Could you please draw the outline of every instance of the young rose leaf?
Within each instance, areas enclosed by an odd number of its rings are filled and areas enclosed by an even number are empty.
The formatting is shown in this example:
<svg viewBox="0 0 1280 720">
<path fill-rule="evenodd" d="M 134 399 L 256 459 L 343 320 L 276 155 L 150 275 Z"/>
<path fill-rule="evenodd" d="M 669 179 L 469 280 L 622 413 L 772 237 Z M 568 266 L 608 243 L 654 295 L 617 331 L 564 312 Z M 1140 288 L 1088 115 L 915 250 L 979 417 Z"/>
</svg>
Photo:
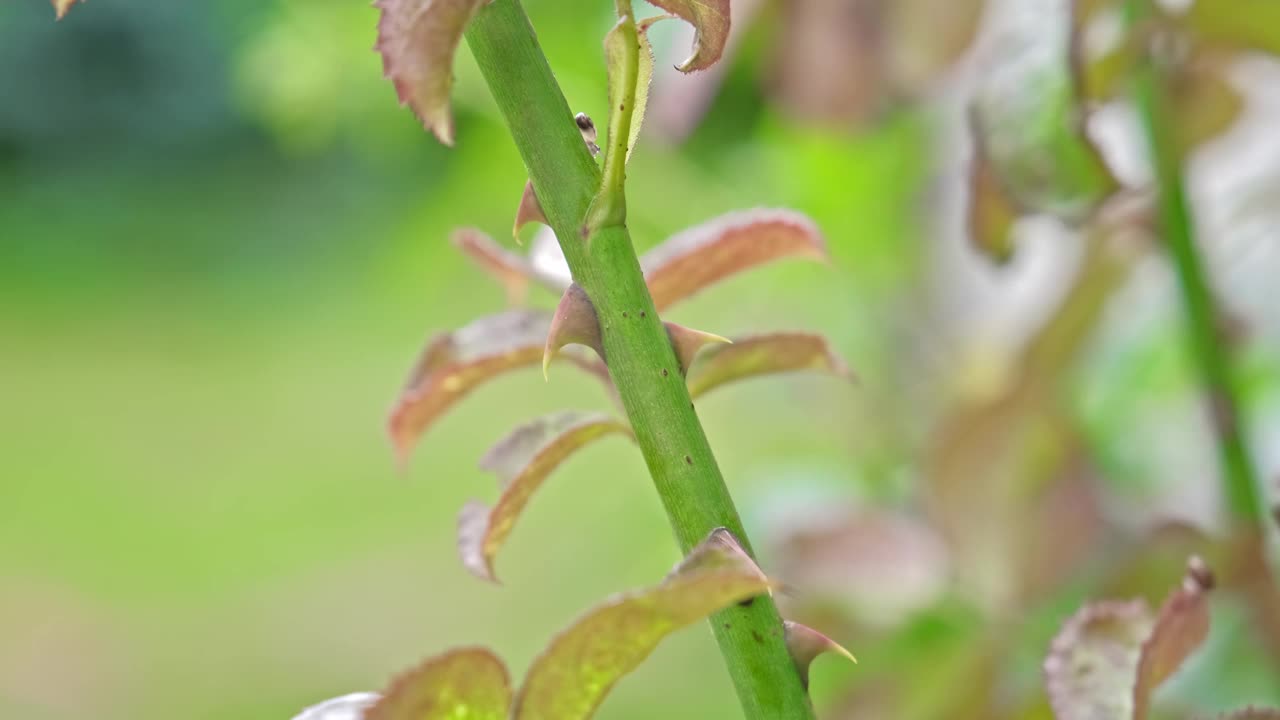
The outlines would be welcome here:
<svg viewBox="0 0 1280 720">
<path fill-rule="evenodd" d="M 710 343 L 722 343 L 731 344 L 732 341 L 721 336 L 692 329 L 670 322 L 663 323 L 680 365 L 681 376 L 685 376 L 694 359 L 701 348 Z"/>
<path fill-rule="evenodd" d="M 50 0 L 55 11 L 57 21 L 62 19 L 74 4 L 75 4 L 80 0 Z"/>
<path fill-rule="evenodd" d="M 452 145 L 454 140 L 453 120 L 449 103 L 452 84 L 454 57 L 466 27 L 477 11 L 491 0 L 375 0 L 374 6 L 381 10 L 375 49 L 382 55 L 385 76 L 392 80 L 401 103 L 409 105 L 427 129 L 446 145 Z"/>
<path fill-rule="evenodd" d="M 520 200 L 513 225 L 513 236 L 518 243 L 520 241 L 519 232 L 524 225 L 534 222 L 545 225 L 549 224 L 537 198 L 531 181 L 527 181 Z"/>
<path fill-rule="evenodd" d="M 631 435 L 628 425 L 607 415 L 566 411 L 541 418 L 518 428 L 488 451 L 480 464 L 483 469 L 494 472 L 499 478 L 502 489 L 500 500 L 491 508 L 477 501 L 468 502 L 458 515 L 458 548 L 464 566 L 479 578 L 495 582 L 493 561 L 528 502 L 549 475 L 573 453 L 596 439 L 615 433 Z"/>
<path fill-rule="evenodd" d="M 1054 641 L 1044 667 L 1050 700 L 1058 720 L 1106 718 L 1146 720 L 1152 694 L 1206 638 L 1210 627 L 1207 593 L 1214 585 L 1212 574 L 1198 557 L 1191 557 L 1181 585 L 1170 594 L 1154 617 L 1144 601 L 1119 602 L 1107 601 L 1087 605 L 1066 622 Z"/>
<path fill-rule="evenodd" d="M 1149 608 L 1143 601 L 1103 601 L 1085 606 L 1066 622 L 1054 640 L 1044 667 L 1049 698 L 1057 720 L 1128 720 L 1133 717 L 1133 688 L 1143 642 L 1149 635 L 1153 622 Z"/>
<path fill-rule="evenodd" d="M 545 340 L 542 364 L 544 379 L 548 377 L 548 368 L 551 361 L 564 346 L 571 344 L 585 345 L 593 350 L 603 360 L 605 356 L 601 335 L 600 326 L 594 305 L 580 286 L 573 282 L 566 290 L 556 310 Z"/>
<path fill-rule="evenodd" d="M 784 620 L 785 641 L 789 652 L 800 674 L 803 685 L 807 688 L 809 683 L 809 669 L 812 662 L 816 657 L 824 652 L 831 652 L 841 655 L 856 664 L 857 660 L 849 651 L 825 635 L 802 624 L 788 620 Z"/>
<path fill-rule="evenodd" d="M 457 718 L 472 720 L 506 720 L 511 702 L 511 690 L 507 670 L 503 662 L 486 648 L 459 648 L 429 659 L 395 679 L 377 703 L 364 712 L 364 720 L 453 720 Z"/>
<path fill-rule="evenodd" d="M 431 425 L 458 400 L 483 383 L 509 370 L 534 365 L 542 358 L 550 317 L 544 312 L 513 310 L 480 319 L 461 329 L 436 336 L 423 351 L 391 413 L 388 428 L 399 463 L 404 467 L 413 446 Z M 579 357 L 570 356 L 574 363 L 601 377 L 607 376 L 603 369 Z"/>
<path fill-rule="evenodd" d="M 724 51 L 730 29 L 730 13 L 729 0 L 648 0 L 651 4 L 689 23 L 695 29 L 695 35 L 692 55 L 676 68 L 685 73 L 706 69 L 719 60 Z"/>
<path fill-rule="evenodd" d="M 769 591 L 770 583 L 735 542 L 725 542 L 723 531 L 694 548 L 687 559 L 659 585 L 618 596 L 587 613 L 559 635 L 533 663 L 516 698 L 513 714 L 514 720 L 580 720 L 591 716 L 614 684 L 643 661 L 664 637 L 725 607 Z"/>
<path fill-rule="evenodd" d="M 500 283 L 506 292 L 508 303 L 514 305 L 522 303 L 526 296 L 530 279 L 535 275 L 534 270 L 525 258 L 505 249 L 484 233 L 474 228 L 464 228 L 454 232 L 451 239 L 454 245 Z"/>
<path fill-rule="evenodd" d="M 547 248 L 541 236 L 534 242 L 529 258 L 507 250 L 482 231 L 474 228 L 464 228 L 456 231 L 451 238 L 454 245 L 502 285 L 507 292 L 509 301 L 514 305 L 524 299 L 529 281 L 534 281 L 555 292 L 561 293 L 569 286 L 568 269 L 552 235 L 550 241 L 553 247 Z M 549 252 L 555 252 L 558 258 L 552 263 L 545 256 Z"/>
<path fill-rule="evenodd" d="M 634 107 L 629 132 L 627 148 L 627 160 L 629 160 L 640 134 L 645 117 L 654 70 L 654 52 L 648 36 L 648 30 L 656 21 L 664 19 L 662 16 L 639 21 L 637 25 L 638 54 L 637 74 L 635 88 Z"/>
<path fill-rule="evenodd" d="M 625 174 L 638 89 L 640 44 L 636 22 L 630 14 L 623 14 L 615 25 L 605 36 L 604 45 L 608 82 L 609 113 L 607 142 L 605 146 L 600 186 L 588 206 L 580 234 L 588 243 L 601 228 L 622 226 L 626 221 Z"/>
<path fill-rule="evenodd" d="M 1153 631 L 1143 644 L 1133 693 L 1134 701 L 1134 717 L 1140 719 L 1146 718 L 1151 696 L 1155 689 L 1177 670 L 1189 655 L 1198 648 L 1208 636 L 1210 621 L 1207 594 L 1214 585 L 1213 575 L 1198 557 L 1193 556 L 1189 561 L 1181 586 L 1167 597 L 1156 616 Z"/>
<path fill-rule="evenodd" d="M 330 699 L 306 708 L 292 720 L 362 720 L 365 711 L 380 699 L 380 694 L 369 692 L 358 692 Z"/>
<path fill-rule="evenodd" d="M 973 145 L 973 150 L 969 170 L 968 228 L 972 245 L 994 262 L 1003 264 L 1012 257 L 1014 249 L 1012 232 L 1014 224 L 1020 215 L 1017 205 L 1006 191 L 991 165 L 980 133 L 976 132 L 975 124 L 971 116 L 970 129 Z"/>
<path fill-rule="evenodd" d="M 736 273 L 779 259 L 793 256 L 824 261 L 828 259 L 826 243 L 816 225 L 807 217 L 794 211 L 777 209 L 761 209 L 732 212 L 678 233 L 640 258 L 646 281 L 657 309 L 661 311 L 714 283 Z"/>
<path fill-rule="evenodd" d="M 819 335 L 797 332 L 783 332 L 750 336 L 734 340 L 732 344 L 709 347 L 688 373 L 687 384 L 691 397 L 697 398 L 715 388 L 735 380 L 767 374 L 804 370 L 815 370 L 847 378 L 853 377 L 847 366 L 831 349 L 826 339 Z"/>
<path fill-rule="evenodd" d="M 1002 38 L 1001 52 L 993 53 L 972 106 L 973 123 L 996 175 L 1017 203 L 1031 212 L 1047 213 L 1073 224 L 1087 219 L 1097 206 L 1120 186 L 1087 135 L 1071 61 L 1071 17 L 1067 4 L 1056 0 L 1045 4 L 1045 12 L 1027 13 L 1016 29 Z"/>
</svg>

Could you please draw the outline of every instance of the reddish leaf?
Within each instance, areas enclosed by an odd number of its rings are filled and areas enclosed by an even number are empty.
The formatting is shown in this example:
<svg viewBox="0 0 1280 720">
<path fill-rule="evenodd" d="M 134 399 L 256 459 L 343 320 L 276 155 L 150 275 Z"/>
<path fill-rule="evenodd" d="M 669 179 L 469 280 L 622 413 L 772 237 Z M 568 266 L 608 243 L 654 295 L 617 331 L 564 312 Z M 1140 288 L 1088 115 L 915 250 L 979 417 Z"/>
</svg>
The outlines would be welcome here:
<svg viewBox="0 0 1280 720">
<path fill-rule="evenodd" d="M 923 522 L 906 515 L 885 511 L 845 510 L 827 503 L 799 508 L 794 520 L 781 525 L 772 546 L 778 567 L 776 577 L 791 586 L 803 588 L 806 596 L 826 608 L 838 602 L 865 624 L 891 627 L 937 602 L 946 589 L 949 575 L 948 549 L 938 532 Z"/>
<path fill-rule="evenodd" d="M 474 228 L 464 228 L 454 232 L 451 239 L 454 244 L 504 287 L 509 304 L 519 304 L 525 299 L 530 279 L 534 274 L 534 270 L 525 258 L 507 250 L 494 241 L 489 236 Z"/>
<path fill-rule="evenodd" d="M 1057 720 L 1127 720 L 1133 717 L 1133 688 L 1143 642 L 1149 635 L 1153 622 L 1148 606 L 1143 601 L 1105 601 L 1087 605 L 1068 620 L 1055 638 L 1044 667 L 1050 700 Z"/>
<path fill-rule="evenodd" d="M 453 120 L 449 104 L 452 84 L 454 56 L 467 26 L 475 13 L 490 0 L 375 0 L 375 5 L 381 12 L 375 49 L 383 56 L 384 75 L 393 81 L 401 103 L 409 105 L 428 130 L 434 133 L 443 144 L 452 145 L 454 138 Z"/>
<path fill-rule="evenodd" d="M 1180 587 L 1170 594 L 1154 617 L 1144 601 L 1105 601 L 1087 605 L 1066 622 L 1056 638 L 1044 666 L 1050 699 L 1058 720 L 1091 720 L 1096 718 L 1146 720 L 1152 694 L 1206 638 L 1210 627 L 1206 592 L 1213 587 L 1213 577 L 1201 560 L 1192 556 Z"/>
<path fill-rule="evenodd" d="M 54 7 L 56 15 L 56 19 L 60 20 L 64 17 L 71 7 L 81 0 L 51 0 L 52 6 Z"/>
<path fill-rule="evenodd" d="M 721 343 L 732 344 L 730 340 L 721 336 L 689 328 L 670 322 L 664 324 L 680 365 L 680 371 L 682 376 L 686 375 L 688 370 L 697 354 L 703 347 L 710 343 Z"/>
<path fill-rule="evenodd" d="M 575 283 L 569 286 L 557 307 L 545 341 L 542 366 L 545 379 L 550 362 L 565 345 L 578 344 L 591 348 L 603 360 L 605 356 L 597 314 L 593 304 L 580 286 Z"/>
<path fill-rule="evenodd" d="M 706 69 L 719 60 L 727 42 L 731 24 L 729 0 L 648 0 L 654 5 L 690 23 L 696 29 L 692 55 L 677 67 L 684 73 Z"/>
<path fill-rule="evenodd" d="M 1245 99 L 1228 78 L 1229 63 L 1225 57 L 1203 54 L 1190 59 L 1174 76 L 1172 82 L 1172 101 L 1176 109 L 1174 126 L 1183 151 L 1189 151 L 1227 131 L 1240 116 L 1245 106 Z"/>
<path fill-rule="evenodd" d="M 768 262 L 790 256 L 803 257 L 824 261 L 828 258 L 825 241 L 814 223 L 804 215 L 793 211 L 762 209 L 732 212 L 681 232 L 645 254 L 641 261 L 646 280 L 657 309 L 661 311 L 726 277 Z"/>
<path fill-rule="evenodd" d="M 1198 557 L 1193 556 L 1189 561 L 1187 571 L 1180 587 L 1168 596 L 1157 614 L 1152 633 L 1143 644 L 1133 692 L 1135 713 L 1133 717 L 1140 719 L 1146 718 L 1151 696 L 1155 689 L 1177 670 L 1182 664 L 1208 637 L 1210 621 L 1207 593 L 1214 585 L 1213 575 Z"/>
<path fill-rule="evenodd" d="M 734 340 L 733 344 L 712 346 L 702 353 L 701 359 L 688 372 L 687 383 L 691 397 L 698 397 L 717 387 L 732 381 L 760 375 L 803 370 L 816 370 L 847 378 L 853 377 L 844 362 L 832 352 L 826 339 L 819 335 L 796 332 L 783 332 L 751 336 Z"/>
<path fill-rule="evenodd" d="M 469 502 L 461 511 L 458 522 L 458 549 L 464 564 L 474 575 L 494 582 L 493 561 L 531 497 L 551 473 L 572 454 L 590 442 L 613 433 L 631 434 L 627 424 L 606 415 L 567 411 L 541 418 L 517 429 L 489 450 L 480 463 L 481 467 L 498 475 L 502 489 L 501 499 L 491 508 L 477 501 Z"/>
<path fill-rule="evenodd" d="M 365 712 L 364 720 L 452 720 L 459 717 L 474 720 L 505 720 L 512 699 L 508 674 L 504 663 L 490 651 L 483 648 L 459 648 L 429 659 L 395 679 L 379 701 Z"/>
<path fill-rule="evenodd" d="M 809 681 L 809 668 L 813 660 L 823 652 L 832 652 L 843 656 L 857 664 L 856 658 L 846 649 L 825 635 L 802 624 L 787 620 L 784 623 L 785 639 L 789 652 L 799 671 L 803 684 L 807 689 Z"/>
<path fill-rule="evenodd" d="M 659 585 L 615 597 L 587 613 L 559 635 L 533 663 L 515 701 L 514 720 L 577 720 L 590 717 L 616 681 L 642 663 L 664 637 L 731 604 L 765 593 L 771 585 L 749 557 L 723 529 L 692 550 L 688 558 Z"/>
<path fill-rule="evenodd" d="M 550 318 L 543 312 L 514 310 L 480 319 L 459 330 L 439 335 L 430 341 L 420 357 L 390 416 L 389 431 L 400 465 L 405 465 L 413 446 L 436 419 L 477 386 L 509 370 L 536 364 L 542 357 Z M 606 378 L 604 370 L 578 357 L 568 356 L 574 363 Z"/>
</svg>

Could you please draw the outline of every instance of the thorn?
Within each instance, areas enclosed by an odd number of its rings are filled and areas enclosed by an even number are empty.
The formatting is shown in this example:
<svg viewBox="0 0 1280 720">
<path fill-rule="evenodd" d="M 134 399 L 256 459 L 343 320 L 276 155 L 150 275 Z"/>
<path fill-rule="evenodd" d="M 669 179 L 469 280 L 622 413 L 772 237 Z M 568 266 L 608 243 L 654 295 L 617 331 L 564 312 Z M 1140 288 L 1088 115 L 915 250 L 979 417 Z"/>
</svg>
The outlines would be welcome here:
<svg viewBox="0 0 1280 720">
<path fill-rule="evenodd" d="M 572 344 L 584 345 L 593 349 L 603 361 L 604 356 L 599 323 L 594 306 L 581 286 L 573 282 L 565 292 L 555 312 L 548 334 L 543 357 L 543 368 L 544 378 L 549 378 L 549 365 L 551 361 L 565 345 Z"/>
<path fill-rule="evenodd" d="M 527 181 L 520 200 L 513 225 L 513 236 L 517 244 L 523 244 L 519 234 L 522 227 L 528 223 L 535 222 L 550 226 L 534 190 L 531 181 Z"/>
<path fill-rule="evenodd" d="M 688 370 L 697 354 L 702 347 L 713 342 L 732 344 L 732 341 L 727 338 L 714 334 L 692 329 L 670 322 L 664 324 L 680 365 L 680 372 L 682 376 L 686 375 Z"/>
<path fill-rule="evenodd" d="M 809 668 L 813 660 L 823 652 L 834 652 L 857 664 L 857 659 L 846 649 L 825 635 L 802 624 L 785 619 L 783 623 L 785 642 L 801 677 L 803 686 L 807 689 L 809 681 Z"/>
</svg>

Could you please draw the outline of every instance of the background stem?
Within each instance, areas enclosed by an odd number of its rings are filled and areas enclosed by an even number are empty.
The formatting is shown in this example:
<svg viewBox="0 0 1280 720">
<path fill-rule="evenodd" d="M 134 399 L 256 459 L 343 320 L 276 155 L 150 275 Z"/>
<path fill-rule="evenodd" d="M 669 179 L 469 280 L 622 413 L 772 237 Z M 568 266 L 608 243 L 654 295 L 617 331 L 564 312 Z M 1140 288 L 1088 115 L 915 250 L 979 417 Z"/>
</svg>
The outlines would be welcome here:
<svg viewBox="0 0 1280 720">
<path fill-rule="evenodd" d="M 599 318 L 608 366 L 682 551 L 686 552 L 717 527 L 728 527 L 750 552 L 750 545 L 692 404 L 664 328 L 653 305 L 625 225 L 600 228 L 589 245 L 578 235 L 589 204 L 600 185 L 601 174 L 586 148 L 525 13 L 517 0 L 497 0 L 478 13 L 466 32 L 467 41 L 515 139 L 546 217 L 556 232 L 575 280 L 593 301 Z M 766 596 L 721 612 L 710 621 L 747 718 L 777 720 L 814 717 L 807 695 L 784 643 L 781 620 L 772 599 Z"/>
<path fill-rule="evenodd" d="M 1175 268 L 1181 293 L 1188 339 L 1205 389 L 1212 422 L 1217 436 L 1225 495 L 1234 521 L 1242 527 L 1256 527 L 1259 522 L 1265 523 L 1257 471 L 1248 448 L 1246 427 L 1233 387 L 1228 343 L 1219 332 L 1219 313 L 1208 285 L 1194 235 L 1193 222 L 1183 183 L 1179 144 L 1169 123 L 1174 117 L 1167 95 L 1168 78 L 1149 52 L 1144 52 L 1134 74 L 1134 98 L 1144 131 L 1155 176 L 1161 231 Z M 1149 0 L 1129 0 L 1126 9 L 1129 33 L 1141 33 L 1150 11 Z"/>
</svg>

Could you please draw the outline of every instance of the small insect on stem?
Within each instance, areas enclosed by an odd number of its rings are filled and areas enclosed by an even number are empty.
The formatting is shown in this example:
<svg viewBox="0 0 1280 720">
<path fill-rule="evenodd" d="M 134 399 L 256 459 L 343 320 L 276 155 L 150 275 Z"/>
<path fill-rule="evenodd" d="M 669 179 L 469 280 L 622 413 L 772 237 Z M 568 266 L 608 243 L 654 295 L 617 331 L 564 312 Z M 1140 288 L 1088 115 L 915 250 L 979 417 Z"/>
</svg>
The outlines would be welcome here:
<svg viewBox="0 0 1280 720">
<path fill-rule="evenodd" d="M 592 155 L 595 156 L 599 154 L 600 148 L 597 142 L 597 133 L 595 125 L 589 116 L 585 113 L 579 112 L 575 117 L 575 122 L 581 133 L 584 141 Z"/>
</svg>

